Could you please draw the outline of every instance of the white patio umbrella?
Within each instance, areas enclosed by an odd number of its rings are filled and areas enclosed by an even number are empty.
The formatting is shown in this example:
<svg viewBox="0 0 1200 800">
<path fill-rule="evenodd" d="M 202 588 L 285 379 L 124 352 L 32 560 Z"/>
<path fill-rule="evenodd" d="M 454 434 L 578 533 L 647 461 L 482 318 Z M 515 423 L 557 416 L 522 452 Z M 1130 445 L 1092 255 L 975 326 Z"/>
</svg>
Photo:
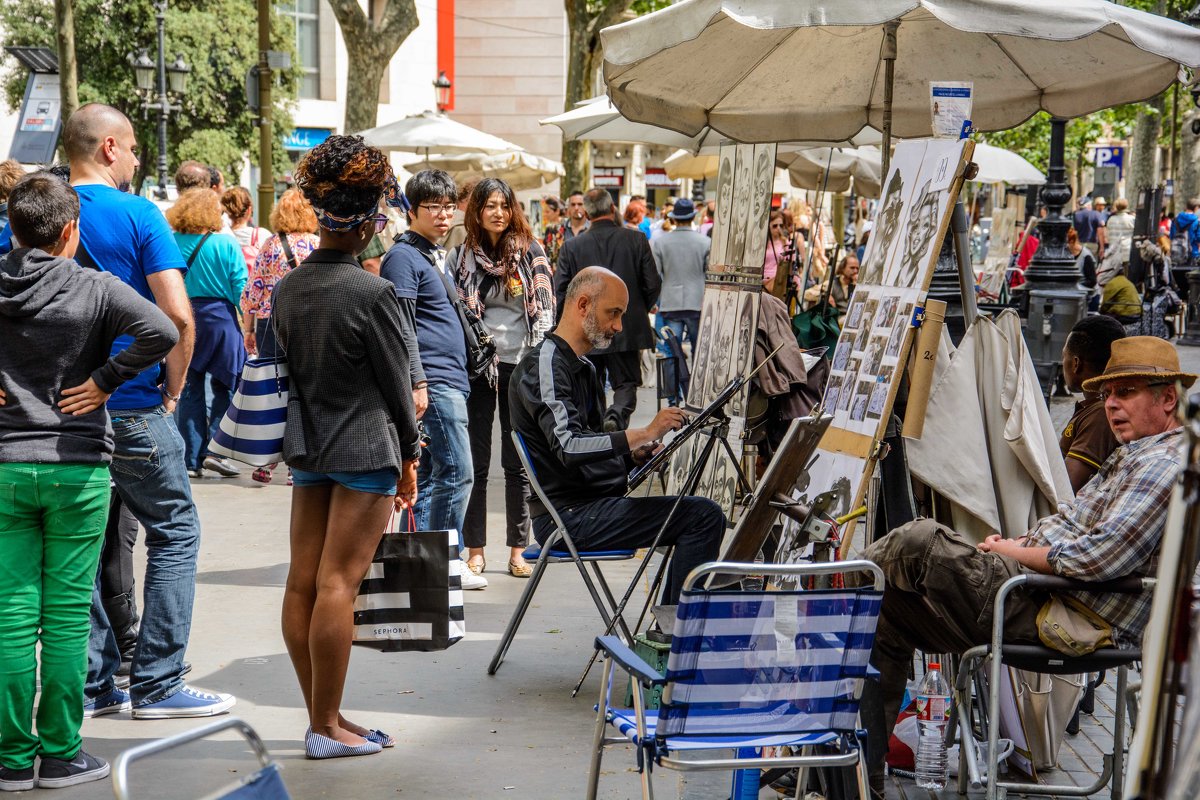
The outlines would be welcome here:
<svg viewBox="0 0 1200 800">
<path fill-rule="evenodd" d="M 608 97 L 602 96 L 584 101 L 569 111 L 541 120 L 539 124 L 559 126 L 567 140 L 610 141 L 652 144 L 685 149 L 694 153 L 711 150 L 714 154 L 721 142 L 731 138 L 704 126 L 692 136 L 659 125 L 634 122 L 624 117 Z M 865 131 L 840 143 L 849 146 L 876 144 L 882 139 L 878 131 Z M 810 145 L 829 144 L 826 142 L 809 142 Z M 790 140 L 795 137 L 789 136 L 783 140 Z"/>
<path fill-rule="evenodd" d="M 662 162 L 667 175 L 672 180 L 689 179 L 696 180 L 705 179 L 717 176 L 719 169 L 719 156 L 715 153 L 696 154 L 686 149 L 678 149 Z"/>
<path fill-rule="evenodd" d="M 366 143 L 385 151 L 400 151 L 427 154 L 433 153 L 440 154 L 477 153 L 492 154 L 524 150 L 520 146 L 453 120 L 441 114 L 427 111 L 397 121 L 361 132 Z"/>
<path fill-rule="evenodd" d="M 487 177 L 499 178 L 507 183 L 515 190 L 535 189 L 564 175 L 565 171 L 561 162 L 535 155 L 522 149 L 499 154 L 467 153 L 448 155 L 437 154 L 404 165 L 405 169 L 412 172 L 428 168 L 441 169 L 451 174 L 456 182 Z"/>
<path fill-rule="evenodd" d="M 883 130 L 885 168 L 891 136 L 915 137 L 931 135 L 929 79 L 974 81 L 972 123 L 983 132 L 1014 127 L 1041 109 L 1064 119 L 1155 95 L 1175 81 L 1179 66 L 1200 67 L 1200 33 L 1181 23 L 1102 0 L 684 0 L 659 11 L 603 30 L 604 76 L 612 102 L 626 118 L 696 136 L 707 127 L 740 142 L 768 142 L 804 138 L 829 141 L 847 140 L 869 125 Z"/>
<path fill-rule="evenodd" d="M 798 188 L 812 190 L 822 190 L 837 193 L 848 192 L 853 182 L 855 193 L 862 196 L 877 198 L 880 194 L 882 159 L 880 150 L 875 147 L 866 147 L 842 149 L 824 147 L 782 152 L 777 156 L 777 165 L 787 169 L 792 185 Z"/>
<path fill-rule="evenodd" d="M 1001 182 L 1017 185 L 1043 185 L 1046 181 L 1046 176 L 1028 161 L 1019 155 L 1005 149 L 977 141 L 972 159 L 978 166 L 978 173 L 973 180 L 982 183 L 997 183 Z"/>
</svg>

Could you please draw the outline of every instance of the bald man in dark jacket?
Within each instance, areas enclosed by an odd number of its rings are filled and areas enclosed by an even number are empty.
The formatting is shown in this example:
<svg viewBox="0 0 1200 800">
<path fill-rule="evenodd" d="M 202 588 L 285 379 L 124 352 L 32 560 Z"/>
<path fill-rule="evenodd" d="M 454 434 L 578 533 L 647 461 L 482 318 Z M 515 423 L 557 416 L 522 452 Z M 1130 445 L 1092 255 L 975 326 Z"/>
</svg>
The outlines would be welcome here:
<svg viewBox="0 0 1200 800">
<path fill-rule="evenodd" d="M 619 276 L 628 289 L 629 301 L 621 332 L 617 333 L 611 346 L 588 356 L 595 366 L 601 387 L 607 382 L 613 386 L 614 398 L 604 417 L 604 431 L 624 430 L 637 404 L 636 390 L 641 384 L 640 350 L 655 347 L 654 333 L 648 317 L 650 309 L 656 304 L 661 287 L 661 280 L 646 236 L 640 231 L 623 227 L 615 220 L 615 208 L 609 193 L 603 189 L 593 189 L 584 194 L 584 205 L 591 224 L 588 230 L 564 243 L 560 251 L 554 278 L 558 312 L 561 316 L 568 284 L 577 273 L 590 266 L 602 266 Z"/>
</svg>

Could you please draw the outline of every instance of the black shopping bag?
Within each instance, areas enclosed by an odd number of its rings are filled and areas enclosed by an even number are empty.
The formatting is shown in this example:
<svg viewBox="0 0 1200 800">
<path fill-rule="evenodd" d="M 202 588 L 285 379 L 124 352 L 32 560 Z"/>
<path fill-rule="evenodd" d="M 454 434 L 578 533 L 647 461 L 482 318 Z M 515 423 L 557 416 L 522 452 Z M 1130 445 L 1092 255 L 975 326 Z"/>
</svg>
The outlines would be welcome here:
<svg viewBox="0 0 1200 800">
<path fill-rule="evenodd" d="M 463 638 L 466 629 L 459 565 L 458 533 L 453 530 L 436 531 L 385 532 L 356 598 L 354 616 L 354 644 L 389 652 L 444 650 Z"/>
</svg>

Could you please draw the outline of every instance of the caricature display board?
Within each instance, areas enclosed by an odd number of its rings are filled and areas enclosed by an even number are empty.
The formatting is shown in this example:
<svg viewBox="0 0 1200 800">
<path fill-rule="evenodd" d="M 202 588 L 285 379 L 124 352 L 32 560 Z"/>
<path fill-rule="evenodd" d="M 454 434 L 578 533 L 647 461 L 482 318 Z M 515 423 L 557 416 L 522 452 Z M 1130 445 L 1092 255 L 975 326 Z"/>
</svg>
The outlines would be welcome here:
<svg viewBox="0 0 1200 800">
<path fill-rule="evenodd" d="M 747 374 L 753 367 L 754 346 L 774 174 L 776 144 L 725 144 L 720 147 L 717 183 L 716 219 L 714 224 L 707 279 L 703 296 L 699 332 L 692 354 L 689 390 L 684 406 L 696 412 L 708 406 L 735 377 Z M 709 497 L 731 513 L 737 490 L 736 467 L 723 447 L 717 447 L 707 463 L 694 494 Z M 702 454 L 705 438 L 698 434 L 673 455 L 668 480 L 667 493 L 678 493 L 697 458 Z M 748 385 L 730 400 L 725 409 L 731 420 L 728 440 L 735 453 L 741 454 Z"/>
<path fill-rule="evenodd" d="M 691 377 L 685 407 L 697 412 L 708 406 L 733 379 L 747 374 L 753 367 L 754 348 L 761 284 L 736 281 L 714 282 L 706 283 L 703 298 L 699 333 L 692 357 Z M 695 494 L 712 498 L 727 510 L 731 510 L 736 492 L 736 470 L 724 448 L 717 447 L 710 459 Z M 673 456 L 667 487 L 668 493 L 678 493 L 691 467 L 702 452 L 704 436 L 697 434 Z M 742 453 L 741 440 L 748 394 L 748 385 L 735 395 L 724 408 L 731 420 L 728 440 L 735 453 Z"/>
<path fill-rule="evenodd" d="M 772 143 L 752 145 L 727 143 L 720 147 L 718 159 L 716 213 L 709 263 L 711 271 L 761 276 L 764 261 L 775 169 L 776 145 Z"/>
<path fill-rule="evenodd" d="M 973 143 L 966 139 L 901 142 L 896 148 L 860 273 L 860 278 L 842 323 L 842 329 L 834 352 L 822 407 L 834 418 L 809 466 L 792 493 L 799 501 L 811 500 L 825 492 L 834 492 L 834 502 L 827 513 L 836 519 L 861 505 L 874 462 L 877 444 L 882 439 L 915 335 L 914 324 L 931 280 L 961 186 L 963 171 L 973 152 Z M 798 525 L 786 521 L 778 559 L 786 564 L 799 558 Z M 844 541 L 854 534 L 852 525 L 842 530 Z"/>
</svg>

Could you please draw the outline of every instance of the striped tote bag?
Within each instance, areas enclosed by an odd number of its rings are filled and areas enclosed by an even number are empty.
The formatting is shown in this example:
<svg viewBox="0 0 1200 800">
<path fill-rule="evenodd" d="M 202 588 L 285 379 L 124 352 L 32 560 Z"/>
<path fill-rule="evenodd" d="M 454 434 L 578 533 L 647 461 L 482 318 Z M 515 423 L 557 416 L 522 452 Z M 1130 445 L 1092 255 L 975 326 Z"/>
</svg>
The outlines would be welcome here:
<svg viewBox="0 0 1200 800">
<path fill-rule="evenodd" d="M 264 466 L 283 462 L 283 442 L 287 416 L 289 392 L 288 367 L 285 357 L 251 359 L 245 363 L 239 383 L 232 401 L 209 444 L 208 450 L 216 455 L 228 457 L 253 466 Z"/>
</svg>

